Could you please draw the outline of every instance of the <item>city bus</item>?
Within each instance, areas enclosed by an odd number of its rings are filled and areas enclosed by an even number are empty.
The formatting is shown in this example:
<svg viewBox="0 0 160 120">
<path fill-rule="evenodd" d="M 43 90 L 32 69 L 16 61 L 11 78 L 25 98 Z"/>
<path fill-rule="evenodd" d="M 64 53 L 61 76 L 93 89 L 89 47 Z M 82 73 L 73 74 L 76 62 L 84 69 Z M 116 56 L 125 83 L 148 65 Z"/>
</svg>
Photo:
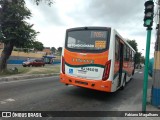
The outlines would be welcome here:
<svg viewBox="0 0 160 120">
<path fill-rule="evenodd" d="M 65 84 L 68 85 L 78 86 L 80 87 L 107 92 L 114 92 L 118 90 L 119 89 L 124 89 L 124 88 L 126 84 L 132 77 L 134 73 L 134 59 L 135 51 L 122 37 L 116 30 L 109 27 L 79 27 L 75 28 L 71 28 L 66 30 L 66 33 L 64 45 L 62 52 L 61 60 L 60 81 Z"/>
</svg>

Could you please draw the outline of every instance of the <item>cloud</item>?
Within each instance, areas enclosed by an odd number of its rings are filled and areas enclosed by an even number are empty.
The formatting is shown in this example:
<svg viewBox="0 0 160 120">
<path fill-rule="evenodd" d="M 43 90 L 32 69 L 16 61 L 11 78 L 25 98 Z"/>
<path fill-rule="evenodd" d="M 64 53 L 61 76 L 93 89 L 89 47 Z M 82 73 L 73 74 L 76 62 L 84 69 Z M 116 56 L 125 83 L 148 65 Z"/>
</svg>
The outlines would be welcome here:
<svg viewBox="0 0 160 120">
<path fill-rule="evenodd" d="M 143 1 L 135 0 L 97 0 L 86 0 L 88 1 L 83 1 L 83 4 L 78 5 L 75 10 L 70 12 L 71 17 L 72 17 L 78 21 L 79 21 L 90 24 L 97 22 L 97 21 L 105 24 L 108 23 L 112 25 L 119 26 L 120 26 L 132 23 L 139 20 L 143 21 L 143 7 L 144 5 Z"/>
<path fill-rule="evenodd" d="M 52 47 L 53 45 L 56 47 L 62 46 L 65 38 L 65 30 L 68 28 L 72 27 L 95 26 L 103 26 L 115 28 L 124 38 L 132 39 L 136 40 L 138 44 L 139 50 L 144 49 L 144 44 L 146 41 L 146 28 L 143 27 L 144 8 L 144 4 L 145 0 L 55 0 L 55 4 L 54 4 L 50 7 L 47 5 L 43 3 L 38 6 L 34 5 L 32 1 L 30 0 L 26 0 L 27 2 L 27 7 L 30 9 L 33 14 L 33 18 L 29 21 L 35 25 L 34 27 L 36 30 L 41 32 L 39 36 L 37 37 L 45 46 L 49 46 Z M 152 39 L 154 39 L 153 36 Z M 154 37 L 154 32 L 153 35 Z"/>
<path fill-rule="evenodd" d="M 34 4 L 34 2 L 30 0 L 26 0 L 27 7 L 31 10 L 33 18 L 37 21 L 37 25 L 38 24 L 48 25 L 53 24 L 57 26 L 63 26 L 64 24 L 64 23 L 61 18 L 59 14 L 58 15 L 58 11 L 57 9 L 55 5 L 54 7 L 54 3 L 51 7 L 46 4 L 43 3 L 43 2 L 37 6 L 38 5 Z"/>
</svg>

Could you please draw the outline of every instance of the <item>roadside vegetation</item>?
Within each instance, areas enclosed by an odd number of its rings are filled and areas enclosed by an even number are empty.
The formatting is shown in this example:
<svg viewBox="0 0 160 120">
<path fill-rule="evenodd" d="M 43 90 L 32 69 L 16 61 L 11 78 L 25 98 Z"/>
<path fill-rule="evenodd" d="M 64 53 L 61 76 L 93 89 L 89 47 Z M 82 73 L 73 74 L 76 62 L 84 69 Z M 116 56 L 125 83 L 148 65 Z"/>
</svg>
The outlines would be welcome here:
<svg viewBox="0 0 160 120">
<path fill-rule="evenodd" d="M 144 64 L 145 60 L 144 55 L 143 57 L 141 52 L 138 52 L 138 45 L 136 41 L 134 40 L 127 40 L 127 41 L 130 45 L 136 52 L 134 58 L 135 64 L 137 65 Z"/>
<path fill-rule="evenodd" d="M 20 65 L 8 65 L 8 68 L 5 72 L 1 73 L 0 74 L 1 77 L 9 76 L 14 75 L 26 75 L 41 74 L 50 74 L 59 73 L 60 71 L 60 66 L 59 64 L 55 65 L 46 64 L 44 67 L 24 67 Z"/>
<path fill-rule="evenodd" d="M 26 6 L 25 0 L 0 0 L 0 42 L 4 43 L 4 47 L 0 56 L 0 73 L 3 74 L 7 73 L 7 61 L 9 58 L 11 54 L 14 47 L 21 48 L 33 48 L 33 46 L 41 46 L 40 49 L 44 48 L 43 47 L 41 43 L 37 41 L 36 40 L 36 36 L 37 36 L 39 32 L 34 30 L 33 28 L 33 24 L 26 22 L 26 20 L 28 20 L 31 18 L 32 14 L 31 12 Z M 37 5 L 42 2 L 46 3 L 51 6 L 52 5 L 54 1 L 52 0 L 31 0 L 34 1 Z M 35 49 L 37 49 L 36 47 Z M 39 47 L 38 48 L 39 50 Z"/>
</svg>

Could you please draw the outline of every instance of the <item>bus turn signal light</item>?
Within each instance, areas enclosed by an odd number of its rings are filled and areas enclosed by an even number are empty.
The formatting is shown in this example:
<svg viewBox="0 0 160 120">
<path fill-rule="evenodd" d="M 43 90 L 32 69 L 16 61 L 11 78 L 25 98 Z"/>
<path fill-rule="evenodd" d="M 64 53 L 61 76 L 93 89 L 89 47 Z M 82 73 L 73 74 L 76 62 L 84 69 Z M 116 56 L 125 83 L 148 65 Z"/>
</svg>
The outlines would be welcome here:
<svg viewBox="0 0 160 120">
<path fill-rule="evenodd" d="M 111 64 L 111 60 L 110 60 L 106 62 L 103 75 L 102 80 L 107 80 L 109 78 L 110 68 Z"/>
</svg>

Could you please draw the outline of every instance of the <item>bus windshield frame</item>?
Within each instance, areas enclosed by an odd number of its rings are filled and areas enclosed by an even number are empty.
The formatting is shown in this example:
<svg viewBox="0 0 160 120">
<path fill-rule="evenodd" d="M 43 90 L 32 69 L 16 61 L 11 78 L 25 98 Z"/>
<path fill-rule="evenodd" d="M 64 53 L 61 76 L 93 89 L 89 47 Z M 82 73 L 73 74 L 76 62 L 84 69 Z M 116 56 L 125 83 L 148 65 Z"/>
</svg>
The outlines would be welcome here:
<svg viewBox="0 0 160 120">
<path fill-rule="evenodd" d="M 99 53 L 107 51 L 109 48 L 110 38 L 111 28 L 103 27 L 83 27 L 81 28 L 73 28 L 69 29 L 66 31 L 65 46 L 66 49 L 72 52 L 77 52 L 84 53 L 82 52 L 87 53 Z M 97 43 L 94 44 L 100 45 L 99 44 L 98 42 L 100 42 L 101 45 L 103 46 L 100 46 L 105 48 L 95 49 L 84 49 L 78 48 L 80 49 L 74 48 L 76 49 L 69 47 L 68 46 L 69 33 L 74 32 L 75 31 L 77 32 L 78 31 L 82 32 L 80 31 L 94 32 L 98 31 L 96 32 L 106 32 L 106 39 L 105 37 L 101 43 L 101 41 L 102 38 L 97 38 L 99 41 L 97 41 Z M 105 47 L 104 47 L 103 44 L 106 44 Z M 102 42 L 105 41 L 105 43 Z"/>
</svg>

